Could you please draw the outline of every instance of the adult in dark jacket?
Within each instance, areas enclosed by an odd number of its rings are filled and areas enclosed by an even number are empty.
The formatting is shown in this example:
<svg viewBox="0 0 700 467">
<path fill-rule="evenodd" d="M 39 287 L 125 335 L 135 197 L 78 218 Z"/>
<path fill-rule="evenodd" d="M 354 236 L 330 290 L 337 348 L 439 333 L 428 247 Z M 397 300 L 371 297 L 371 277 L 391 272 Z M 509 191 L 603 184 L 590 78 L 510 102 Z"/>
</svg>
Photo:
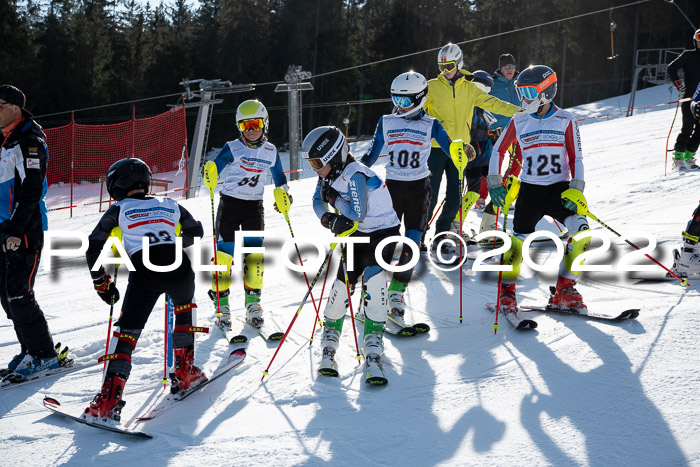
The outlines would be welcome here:
<svg viewBox="0 0 700 467">
<path fill-rule="evenodd" d="M 0 124 L 3 134 L 1 150 L 0 179 L 0 229 L 0 301 L 8 317 L 12 321 L 21 347 L 20 351 L 0 374 L 16 382 L 38 373 L 58 369 L 67 359 L 60 362 L 44 315 L 35 298 L 33 289 L 44 240 L 43 232 L 47 226 L 46 210 L 44 199 L 47 187 L 46 176 L 48 154 L 45 136 L 40 126 L 32 120 L 32 114 L 25 109 L 26 99 L 22 91 L 12 85 L 1 85 L 0 90 Z"/>
<path fill-rule="evenodd" d="M 516 69 L 516 61 L 513 55 L 506 53 L 499 56 L 499 68 L 494 72 L 492 76 L 494 83 L 493 88 L 490 94 L 502 100 L 518 106 L 520 106 L 520 101 L 517 96 L 515 88 L 515 82 L 519 73 Z M 508 124 L 511 118 L 503 115 L 495 115 L 497 121 L 490 126 L 491 130 L 498 128 L 504 129 Z"/>
<path fill-rule="evenodd" d="M 685 102 L 681 104 L 682 114 L 682 127 L 675 144 L 674 167 L 678 169 L 695 169 L 699 168 L 695 160 L 695 155 L 700 145 L 700 125 L 693 116 L 690 107 L 690 102 Z M 693 38 L 694 48 L 690 50 L 686 50 L 675 60 L 668 65 L 668 73 L 679 93 L 679 97 L 683 98 L 686 89 L 691 93 L 695 90 L 700 82 L 700 28 L 694 34 Z M 679 70 L 683 70 L 683 81 L 679 76 Z"/>
</svg>

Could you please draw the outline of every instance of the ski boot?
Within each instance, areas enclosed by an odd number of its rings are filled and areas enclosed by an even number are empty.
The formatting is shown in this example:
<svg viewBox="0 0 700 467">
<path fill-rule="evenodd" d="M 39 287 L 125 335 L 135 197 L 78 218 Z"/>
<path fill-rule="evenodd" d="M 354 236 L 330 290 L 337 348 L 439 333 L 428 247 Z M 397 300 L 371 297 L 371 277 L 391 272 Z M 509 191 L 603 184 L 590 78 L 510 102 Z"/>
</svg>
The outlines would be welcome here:
<svg viewBox="0 0 700 467">
<path fill-rule="evenodd" d="M 518 313 L 518 308 L 516 296 L 516 283 L 509 283 L 501 282 L 501 289 L 498 309 L 502 312 L 507 313 Z"/>
<path fill-rule="evenodd" d="M 549 287 L 552 294 L 549 300 L 548 306 L 555 309 L 566 309 L 581 313 L 587 312 L 587 307 L 583 302 L 582 297 L 579 292 L 575 289 L 576 281 L 572 279 L 568 279 L 562 276 L 559 276 L 557 282 L 556 287 Z"/>
<path fill-rule="evenodd" d="M 330 322 L 324 325 L 324 331 L 322 339 L 322 357 L 319 372 L 326 376 L 338 377 L 338 371 L 337 364 L 334 357 L 339 343 L 339 338 L 340 334 L 338 330 L 330 326 Z"/>
<path fill-rule="evenodd" d="M 674 156 L 673 163 L 673 167 L 678 170 L 693 170 L 700 169 L 700 166 L 698 166 L 694 157 L 695 153 L 688 151 L 675 151 Z"/>
<path fill-rule="evenodd" d="M 672 267 L 672 271 L 682 278 L 688 278 L 693 276 L 700 275 L 700 251 L 698 251 L 698 244 L 692 244 L 686 240 L 683 247 L 679 250 L 675 249 L 673 252 L 674 262 Z"/>
<path fill-rule="evenodd" d="M 381 360 L 381 356 L 383 355 L 384 347 L 381 335 L 373 334 L 366 334 L 364 337 L 365 373 L 365 382 L 369 384 L 380 385 L 384 385 L 388 383 L 388 381 L 383 372 Z"/>
<path fill-rule="evenodd" d="M 7 368 L 0 370 L 0 379 L 1 379 L 14 372 L 14 371 L 22 360 L 23 360 L 26 355 L 23 351 L 18 354 L 14 356 L 10 362 L 8 363 Z"/>
<path fill-rule="evenodd" d="M 482 221 L 480 225 L 479 233 L 496 230 L 497 224 L 497 218 L 495 214 L 484 212 L 482 216 Z M 478 243 L 481 248 L 490 249 L 497 248 L 503 245 L 503 240 L 497 237 L 488 237 L 479 241 Z"/>
<path fill-rule="evenodd" d="M 74 362 L 74 359 L 69 357 L 69 349 L 66 345 L 61 351 L 61 344 L 60 342 L 55 345 L 55 349 L 57 354 L 58 361 L 61 368 L 67 368 L 72 366 Z"/>
<path fill-rule="evenodd" d="M 51 370 L 59 369 L 61 366 L 59 362 L 58 356 L 48 357 L 43 358 L 35 357 L 29 354 L 25 354 L 24 358 L 19 363 L 12 374 L 13 376 L 17 375 L 22 379 L 28 379 L 35 375 Z"/>
<path fill-rule="evenodd" d="M 194 349 L 191 347 L 176 348 L 174 351 L 175 361 L 174 372 L 170 373 L 171 381 L 171 393 L 176 394 L 181 391 L 185 390 L 202 382 L 207 380 L 206 376 L 198 367 L 194 365 Z"/>
<path fill-rule="evenodd" d="M 480 197 L 476 202 L 474 206 L 474 209 L 477 211 L 483 211 L 485 207 L 485 199 Z"/>
<path fill-rule="evenodd" d="M 231 319 L 229 301 L 230 290 L 219 290 L 219 301 L 218 306 L 219 311 L 216 315 L 218 319 L 217 325 L 226 330 L 231 330 Z M 217 300 L 216 291 L 209 289 L 208 294 L 215 307 L 217 306 Z"/>
<path fill-rule="evenodd" d="M 112 373 L 107 375 L 100 391 L 85 410 L 81 417 L 86 420 L 95 419 L 99 419 L 103 421 L 108 421 L 119 422 L 121 411 L 126 402 L 121 399 L 123 393 L 123 389 L 127 379 Z"/>
</svg>

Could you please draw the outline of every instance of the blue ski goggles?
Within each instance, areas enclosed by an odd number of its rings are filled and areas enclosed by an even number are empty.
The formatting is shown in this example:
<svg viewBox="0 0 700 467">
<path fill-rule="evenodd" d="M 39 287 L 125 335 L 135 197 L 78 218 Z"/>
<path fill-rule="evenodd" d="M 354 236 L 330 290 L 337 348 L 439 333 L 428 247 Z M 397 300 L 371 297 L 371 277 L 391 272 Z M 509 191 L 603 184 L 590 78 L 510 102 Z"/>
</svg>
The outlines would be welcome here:
<svg viewBox="0 0 700 467">
<path fill-rule="evenodd" d="M 537 96 L 539 93 L 535 85 L 529 85 L 527 86 L 516 86 L 516 94 L 520 100 L 526 99 L 531 101 L 537 98 Z"/>
<path fill-rule="evenodd" d="M 406 108 L 410 107 L 415 104 L 411 96 L 406 96 L 392 95 L 392 99 L 395 105 L 402 108 Z"/>
</svg>

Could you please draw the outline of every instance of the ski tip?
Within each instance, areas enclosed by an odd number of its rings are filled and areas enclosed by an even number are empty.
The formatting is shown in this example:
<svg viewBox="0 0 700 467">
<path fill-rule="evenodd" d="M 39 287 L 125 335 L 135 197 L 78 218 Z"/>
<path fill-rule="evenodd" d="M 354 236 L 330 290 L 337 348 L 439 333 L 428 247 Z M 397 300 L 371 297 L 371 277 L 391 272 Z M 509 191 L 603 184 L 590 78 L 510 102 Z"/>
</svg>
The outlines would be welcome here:
<svg viewBox="0 0 700 467">
<path fill-rule="evenodd" d="M 530 329 L 536 329 L 538 325 L 537 321 L 531 320 L 523 320 L 518 324 L 517 329 L 529 330 Z"/>
<path fill-rule="evenodd" d="M 231 344 L 237 344 L 244 343 L 248 341 L 248 339 L 246 336 L 242 335 L 239 335 L 232 337 L 229 342 Z"/>
<path fill-rule="evenodd" d="M 268 338 L 268 340 L 274 342 L 282 340 L 282 339 L 284 336 L 284 334 L 280 332 L 274 332 L 276 333 L 272 333 Z"/>
<path fill-rule="evenodd" d="M 369 384 L 379 386 L 386 385 L 388 384 L 388 380 L 384 377 L 377 376 L 373 376 L 366 379 L 366 383 Z"/>
<path fill-rule="evenodd" d="M 417 323 L 413 325 L 413 328 L 419 333 L 428 333 L 431 329 L 431 328 L 428 324 L 424 323 Z"/>
<path fill-rule="evenodd" d="M 60 407 L 61 405 L 59 401 L 55 399 L 48 396 L 44 396 L 43 403 L 46 406 Z"/>
<path fill-rule="evenodd" d="M 419 333 L 418 332 L 415 328 L 411 326 L 408 326 L 403 328 L 397 333 L 401 336 L 404 337 L 412 337 Z"/>
<path fill-rule="evenodd" d="M 319 369 L 319 373 L 320 373 L 325 376 L 336 377 L 340 375 L 336 369 L 329 368 L 325 368 L 323 369 Z"/>
<path fill-rule="evenodd" d="M 229 355 L 229 356 L 240 355 L 246 355 L 246 351 L 245 348 L 240 348 L 233 350 Z"/>
</svg>

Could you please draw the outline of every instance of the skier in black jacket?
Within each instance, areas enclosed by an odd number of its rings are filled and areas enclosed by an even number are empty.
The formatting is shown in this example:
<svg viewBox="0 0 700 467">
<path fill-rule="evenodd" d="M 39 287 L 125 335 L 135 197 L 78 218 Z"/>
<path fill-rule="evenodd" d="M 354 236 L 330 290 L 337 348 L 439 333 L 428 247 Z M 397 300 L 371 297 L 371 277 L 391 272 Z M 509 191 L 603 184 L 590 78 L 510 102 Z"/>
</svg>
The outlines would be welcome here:
<svg viewBox="0 0 700 467">
<path fill-rule="evenodd" d="M 58 357 L 46 319 L 34 296 L 33 289 L 44 240 L 43 231 L 47 229 L 46 207 L 44 201 L 47 186 L 46 177 L 48 154 L 45 136 L 40 126 L 32 120 L 32 114 L 25 109 L 26 99 L 22 91 L 12 85 L 1 85 L 0 90 L 0 126 L 3 132 L 0 153 L 0 301 L 8 317 L 12 322 L 21 347 L 20 351 L 0 373 L 0 377 L 15 382 L 56 370 L 73 362 L 67 358 L 67 349 Z"/>
<path fill-rule="evenodd" d="M 700 144 L 700 123 L 693 117 L 690 107 L 690 102 L 685 102 L 681 104 L 682 112 L 682 127 L 675 144 L 674 167 L 680 170 L 687 169 L 700 169 L 694 158 Z M 682 98 L 687 88 L 691 94 L 700 82 L 700 28 L 694 34 L 693 38 L 694 48 L 690 50 L 686 50 L 675 60 L 668 65 L 668 73 Z M 679 70 L 683 70 L 684 76 L 682 81 L 678 75 Z"/>
</svg>

